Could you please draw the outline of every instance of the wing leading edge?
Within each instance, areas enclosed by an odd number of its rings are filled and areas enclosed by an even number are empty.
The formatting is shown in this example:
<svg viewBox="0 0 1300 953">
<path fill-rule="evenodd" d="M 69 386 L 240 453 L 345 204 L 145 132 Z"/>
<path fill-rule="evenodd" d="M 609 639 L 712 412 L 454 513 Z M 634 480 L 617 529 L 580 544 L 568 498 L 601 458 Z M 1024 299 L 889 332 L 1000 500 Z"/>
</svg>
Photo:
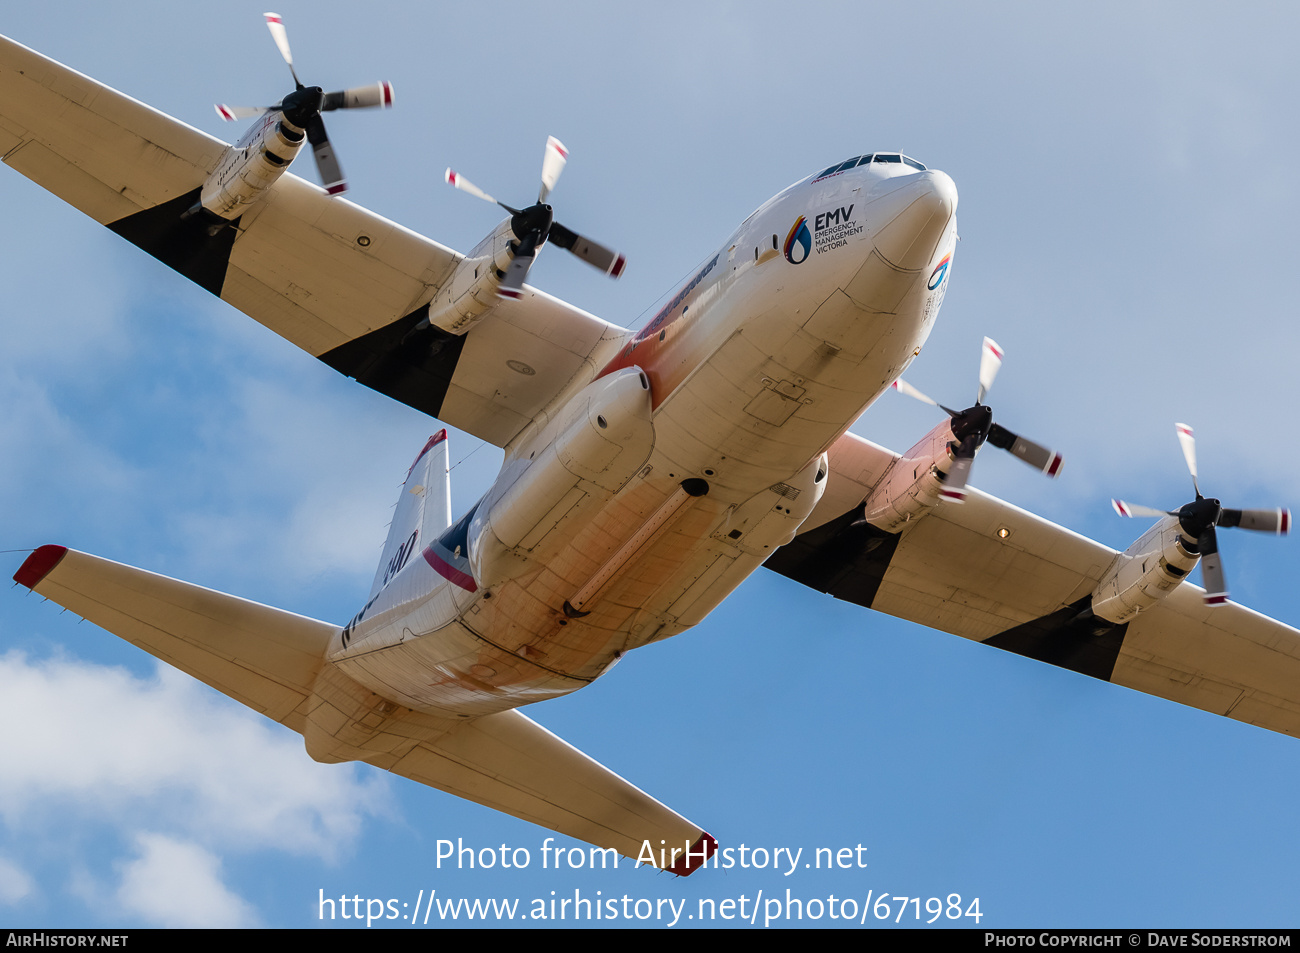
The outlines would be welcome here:
<svg viewBox="0 0 1300 953">
<path fill-rule="evenodd" d="M 321 707 L 333 705 L 331 673 L 323 659 L 337 626 L 61 547 L 45 546 L 35 550 L 15 575 L 15 581 L 115 634 L 259 712 L 303 734 Z M 641 857 L 647 840 L 656 853 L 663 843 L 682 846 L 670 871 L 685 876 L 698 868 L 717 845 L 705 831 L 515 710 L 464 721 L 403 710 L 387 729 L 374 732 L 365 761 L 383 769 L 634 859 Z"/>
<path fill-rule="evenodd" d="M 817 590 L 879 611 L 1154 695 L 1289 735 L 1300 736 L 1300 631 L 1236 604 L 1211 609 L 1202 604 L 1201 590 L 1185 582 L 1166 599 L 1124 624 L 1103 626 L 1078 618 L 1117 553 L 1105 546 L 973 489 L 962 506 L 941 505 L 897 535 L 856 523 L 860 504 L 897 456 L 852 434 L 846 434 L 830 451 L 832 481 L 802 533 L 768 560 L 767 567 Z"/>
<path fill-rule="evenodd" d="M 464 337 L 418 327 L 432 298 L 463 256 L 286 172 L 244 216 L 213 234 L 198 217 L 184 219 L 228 145 L 6 38 L 0 36 L 0 155 L 5 163 L 325 363 L 375 389 L 498 446 L 504 446 L 577 377 L 591 376 L 620 345 L 627 332 L 535 289 L 525 288 L 522 300 L 502 303 Z"/>
</svg>

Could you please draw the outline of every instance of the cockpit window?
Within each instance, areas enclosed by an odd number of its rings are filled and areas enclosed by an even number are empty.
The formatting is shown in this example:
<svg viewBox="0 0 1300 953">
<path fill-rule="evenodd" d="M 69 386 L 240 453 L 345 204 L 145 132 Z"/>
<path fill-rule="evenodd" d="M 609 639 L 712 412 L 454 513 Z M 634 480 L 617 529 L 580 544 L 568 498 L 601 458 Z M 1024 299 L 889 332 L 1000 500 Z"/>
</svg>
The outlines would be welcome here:
<svg viewBox="0 0 1300 953">
<path fill-rule="evenodd" d="M 817 175 L 815 178 L 822 178 L 830 175 L 853 167 L 860 161 L 856 156 L 855 158 L 829 167 Z"/>
<path fill-rule="evenodd" d="M 874 162 L 901 163 L 900 162 L 920 171 L 926 171 L 926 166 L 919 162 L 905 155 L 897 154 L 876 154 L 874 157 Z"/>
<path fill-rule="evenodd" d="M 862 165 L 866 165 L 873 162 L 880 163 L 902 163 L 921 171 L 926 171 L 926 166 L 902 154 L 872 153 L 850 159 L 831 166 L 814 176 L 814 181 Z"/>
</svg>

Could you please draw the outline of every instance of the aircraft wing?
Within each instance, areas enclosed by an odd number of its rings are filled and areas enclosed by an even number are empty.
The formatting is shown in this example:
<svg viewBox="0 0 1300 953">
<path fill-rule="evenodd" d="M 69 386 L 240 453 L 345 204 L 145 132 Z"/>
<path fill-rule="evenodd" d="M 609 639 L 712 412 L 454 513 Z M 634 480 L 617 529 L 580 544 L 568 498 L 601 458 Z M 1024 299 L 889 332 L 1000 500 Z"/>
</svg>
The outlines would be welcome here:
<svg viewBox="0 0 1300 953">
<path fill-rule="evenodd" d="M 605 347 L 615 346 L 627 332 L 530 287 L 521 301 L 503 302 L 466 335 L 426 334 L 413 355 L 410 335 L 439 287 L 462 258 L 455 252 L 288 173 L 236 225 L 210 237 L 202 228 L 177 229 L 180 216 L 197 202 L 199 190 L 226 150 L 227 144 L 0 36 L 0 155 L 5 163 L 309 353 L 375 389 L 498 446 L 508 442 Z"/>
<path fill-rule="evenodd" d="M 852 523 L 859 518 L 859 506 L 897 455 L 848 433 L 830 451 L 832 476 L 822 500 L 797 537 L 767 560 L 766 567 L 837 598 L 1128 687 L 1279 732 L 1300 737 L 1300 631 L 1234 603 L 1211 609 L 1202 603 L 1202 590 L 1185 581 L 1167 598 L 1131 620 L 1100 633 L 1077 618 L 1117 553 L 1105 546 L 971 488 L 965 504 L 941 504 L 897 535 Z"/>
</svg>

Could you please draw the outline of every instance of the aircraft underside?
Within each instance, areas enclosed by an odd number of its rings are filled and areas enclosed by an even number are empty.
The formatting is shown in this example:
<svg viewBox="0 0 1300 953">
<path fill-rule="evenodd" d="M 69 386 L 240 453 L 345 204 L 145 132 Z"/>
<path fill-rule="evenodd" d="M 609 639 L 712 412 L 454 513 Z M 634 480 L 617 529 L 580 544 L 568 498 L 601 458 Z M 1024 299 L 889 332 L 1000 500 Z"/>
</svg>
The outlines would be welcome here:
<svg viewBox="0 0 1300 953">
<path fill-rule="evenodd" d="M 366 604 L 341 627 L 51 544 L 31 552 L 14 579 L 304 736 L 307 752 L 320 761 L 358 760 L 635 858 L 647 843 L 672 845 L 663 866 L 683 875 L 698 867 L 717 845 L 703 829 L 556 737 L 517 709 L 591 684 L 630 650 L 680 633 L 699 622 L 761 564 L 835 597 L 1067 668 L 1289 734 L 1300 734 L 1300 632 L 1229 602 L 1216 527 L 1286 533 L 1287 510 L 1232 510 L 1200 495 L 1191 427 L 1177 425 L 1197 499 L 1174 511 L 1115 502 L 1119 514 L 1162 520 L 1121 553 L 966 486 L 976 454 L 986 442 L 1055 477 L 1061 457 L 997 424 L 985 400 L 1003 353 L 985 338 L 975 406 L 949 410 L 900 379 L 927 339 L 947 290 L 956 237 L 953 181 L 898 152 L 858 155 L 801 180 L 758 207 L 638 331 L 618 327 L 526 284 L 530 267 L 547 246 L 562 249 L 613 278 L 622 274 L 625 257 L 558 223 L 548 202 L 569 153 L 555 137 L 547 141 L 537 203 L 512 209 L 448 169 L 447 182 L 510 213 L 466 256 L 335 196 L 347 187 L 321 114 L 393 103 L 388 83 L 329 92 L 300 84 L 274 107 L 219 107 L 224 117 L 259 117 L 234 146 L 194 129 L 9 40 L 0 37 L 0 147 L 5 163 L 339 372 L 506 451 L 499 477 L 469 512 L 452 520 L 445 431 L 431 438 L 410 467 Z M 870 443 L 847 429 L 891 385 L 943 409 L 945 418 L 902 455 Z M 310 144 L 324 189 L 286 171 Z M 292 71 L 284 23 L 268 15 L 272 36 Z M 1198 561 L 1209 593 L 1184 582 Z"/>
<path fill-rule="evenodd" d="M 831 288 L 816 283 L 755 296 L 754 268 L 715 285 L 681 336 L 649 335 L 569 401 L 556 423 L 523 436 L 509 451 L 501 476 L 466 524 L 449 527 L 422 559 L 413 559 L 338 637 L 328 657 L 342 672 L 391 703 L 445 716 L 480 716 L 567 694 L 597 679 L 631 649 L 680 633 L 700 621 L 796 532 L 821 497 L 829 471 L 824 452 L 920 351 L 936 311 L 921 272 L 943 242 L 951 242 L 952 204 L 944 181 L 931 178 L 857 204 L 875 234 L 830 270 Z M 898 245 L 917 249 L 905 270 L 883 260 L 882 251 L 899 258 Z M 693 366 L 673 357 L 708 347 L 706 358 Z M 858 302 L 890 302 L 893 311 L 872 310 Z"/>
</svg>

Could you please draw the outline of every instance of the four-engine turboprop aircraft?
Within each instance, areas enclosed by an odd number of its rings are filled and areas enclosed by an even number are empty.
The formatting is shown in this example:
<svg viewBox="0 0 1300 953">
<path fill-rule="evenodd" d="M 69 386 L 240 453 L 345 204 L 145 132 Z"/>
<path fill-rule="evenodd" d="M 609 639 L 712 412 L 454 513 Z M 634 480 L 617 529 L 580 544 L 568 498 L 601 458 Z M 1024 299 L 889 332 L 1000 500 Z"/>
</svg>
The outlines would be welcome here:
<svg viewBox="0 0 1300 953">
<path fill-rule="evenodd" d="M 501 474 L 476 505 L 453 522 L 449 504 L 445 431 L 431 437 L 410 468 L 368 601 L 345 626 L 320 622 L 57 546 L 37 548 L 15 579 L 300 733 L 318 761 L 361 760 L 635 858 L 654 844 L 656 863 L 683 875 L 698 867 L 715 847 L 708 833 L 534 724 L 518 708 L 584 687 L 633 649 L 691 628 L 760 565 L 862 605 L 1278 731 L 1300 734 L 1300 632 L 1229 603 L 1210 607 L 1184 577 L 1202 553 L 1218 587 L 1216 524 L 1285 532 L 1286 511 L 1230 511 L 1199 497 L 1119 554 L 967 486 L 974 456 L 986 441 L 1055 476 L 1061 458 L 995 423 L 985 400 L 1002 353 L 986 339 L 975 405 L 954 411 L 901 457 L 847 432 L 852 421 L 899 378 L 929 335 L 946 290 L 955 243 L 956 190 L 949 177 L 895 151 L 856 156 L 807 177 L 759 207 L 638 332 L 615 327 L 522 283 L 534 258 L 550 242 L 617 276 L 623 258 L 557 223 L 547 202 L 566 154 L 556 139 L 547 144 L 538 203 L 512 213 L 466 257 L 337 198 L 286 171 L 292 155 L 275 150 L 317 126 L 326 98 L 293 94 L 261 113 L 250 134 L 231 147 L 3 38 L 0 42 L 0 153 L 6 163 L 341 372 L 506 450 Z M 230 181 L 241 182 L 234 200 L 214 199 Z M 450 171 L 455 186 L 488 197 Z"/>
</svg>

